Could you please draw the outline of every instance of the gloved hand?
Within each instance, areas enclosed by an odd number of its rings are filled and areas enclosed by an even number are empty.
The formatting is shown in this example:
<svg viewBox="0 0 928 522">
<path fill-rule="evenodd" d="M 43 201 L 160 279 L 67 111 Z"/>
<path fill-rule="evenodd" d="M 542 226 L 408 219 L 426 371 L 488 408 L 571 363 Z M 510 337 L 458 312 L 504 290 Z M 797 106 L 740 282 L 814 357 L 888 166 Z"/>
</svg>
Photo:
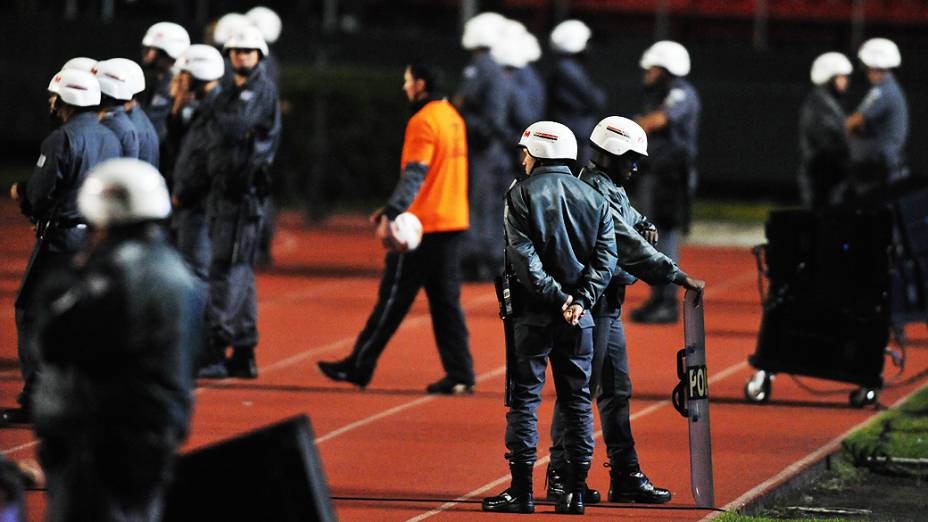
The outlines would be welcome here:
<svg viewBox="0 0 928 522">
<path fill-rule="evenodd" d="M 655 225 L 647 221 L 641 221 L 634 226 L 635 230 L 647 241 L 654 246 L 658 241 L 658 233 Z"/>
</svg>

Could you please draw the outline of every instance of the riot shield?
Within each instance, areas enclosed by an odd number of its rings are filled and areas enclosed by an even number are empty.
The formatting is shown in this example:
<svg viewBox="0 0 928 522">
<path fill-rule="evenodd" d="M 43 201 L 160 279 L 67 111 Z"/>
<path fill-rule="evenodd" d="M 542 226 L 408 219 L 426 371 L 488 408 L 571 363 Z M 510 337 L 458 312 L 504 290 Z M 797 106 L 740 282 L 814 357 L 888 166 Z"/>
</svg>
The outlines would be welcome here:
<svg viewBox="0 0 928 522">
<path fill-rule="evenodd" d="M 714 498 L 708 389 L 708 376 L 706 366 L 702 292 L 688 290 L 685 295 L 684 320 L 685 348 L 678 352 L 677 363 L 677 370 L 680 381 L 673 391 L 672 398 L 674 406 L 680 414 L 688 419 L 690 456 L 691 486 L 694 499 L 700 507 L 714 507 Z"/>
</svg>

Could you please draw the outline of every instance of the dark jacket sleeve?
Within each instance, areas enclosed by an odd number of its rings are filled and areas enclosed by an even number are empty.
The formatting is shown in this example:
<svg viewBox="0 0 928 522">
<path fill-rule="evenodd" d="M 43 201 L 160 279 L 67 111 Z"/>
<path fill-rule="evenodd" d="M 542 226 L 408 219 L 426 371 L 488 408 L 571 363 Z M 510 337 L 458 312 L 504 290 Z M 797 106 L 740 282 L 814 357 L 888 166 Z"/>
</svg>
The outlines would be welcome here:
<svg viewBox="0 0 928 522">
<path fill-rule="evenodd" d="M 31 176 L 25 184 L 25 192 L 21 205 L 23 212 L 33 219 L 49 219 L 54 209 L 56 198 L 56 190 L 66 182 L 65 177 L 67 166 L 62 164 L 68 156 L 68 141 L 65 133 L 58 130 L 45 139 L 41 146 L 41 154 Z"/>
<path fill-rule="evenodd" d="M 571 62 L 561 62 L 557 70 L 554 80 L 555 84 L 551 90 L 552 95 L 557 98 L 551 102 L 577 112 L 594 112 L 603 108 L 606 103 L 606 94 L 601 88 L 595 85 L 579 64 Z"/>
<path fill-rule="evenodd" d="M 409 162 L 405 167 L 403 174 L 395 187 L 393 192 L 384 208 L 384 212 L 390 220 L 394 220 L 398 215 L 406 210 L 412 204 L 419 192 L 427 174 L 429 166 L 422 163 Z"/>
<path fill-rule="evenodd" d="M 574 297 L 574 303 L 579 304 L 585 309 L 590 309 L 603 293 L 610 282 L 616 266 L 617 258 L 614 225 L 610 212 L 609 205 L 603 200 L 600 212 L 599 226 L 594 250 L 589 262 L 584 270 L 581 282 Z"/>
<path fill-rule="evenodd" d="M 568 300 L 568 294 L 563 291 L 560 284 L 545 271 L 541 259 L 528 234 L 529 226 L 527 208 L 522 192 L 517 185 L 509 193 L 508 202 L 510 207 L 506 215 L 505 226 L 508 239 L 507 250 L 508 261 L 520 283 L 532 293 L 545 303 L 558 308 Z"/>
</svg>

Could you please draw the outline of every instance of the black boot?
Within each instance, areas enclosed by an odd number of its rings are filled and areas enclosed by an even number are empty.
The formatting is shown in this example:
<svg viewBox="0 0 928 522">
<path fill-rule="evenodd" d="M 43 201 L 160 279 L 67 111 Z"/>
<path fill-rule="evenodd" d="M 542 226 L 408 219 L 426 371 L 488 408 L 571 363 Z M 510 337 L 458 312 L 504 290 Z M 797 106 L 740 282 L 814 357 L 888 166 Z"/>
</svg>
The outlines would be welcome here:
<svg viewBox="0 0 928 522">
<path fill-rule="evenodd" d="M 633 467 L 620 468 L 610 463 L 610 485 L 608 497 L 609 502 L 632 503 L 661 504 L 671 501 L 672 495 L 669 490 L 654 486 L 646 475 L 642 473 L 637 465 Z"/>
<path fill-rule="evenodd" d="M 585 484 L 590 466 L 590 462 L 573 462 L 568 464 L 567 468 L 568 472 L 566 491 L 560 498 L 555 506 L 555 512 L 561 514 L 585 514 L 584 496 Z"/>
<path fill-rule="evenodd" d="M 565 493 L 566 487 L 566 479 L 561 473 L 558 467 L 554 466 L 553 464 L 549 464 L 547 470 L 547 500 L 556 502 Z M 590 488 L 584 483 L 583 490 L 583 499 L 585 504 L 597 504 L 602 500 L 599 491 Z"/>
<path fill-rule="evenodd" d="M 484 498 L 482 504 L 483 511 L 492 512 L 515 513 L 527 514 L 534 513 L 535 507 L 532 490 L 532 471 L 534 466 L 534 462 L 523 463 L 509 462 L 512 479 L 511 487 L 497 496 Z"/>
<path fill-rule="evenodd" d="M 677 301 L 656 301 L 632 312 L 631 317 L 633 322 L 645 324 L 672 324 L 677 322 L 679 314 Z"/>
<path fill-rule="evenodd" d="M 225 352 L 227 344 L 216 340 L 211 340 L 205 351 L 202 355 L 196 377 L 202 379 L 224 379 L 229 376 L 225 359 Z"/>
<path fill-rule="evenodd" d="M 322 374 L 333 381 L 351 383 L 363 389 L 367 386 L 371 378 L 371 374 L 361 375 L 350 357 L 342 360 L 329 362 L 323 361 L 318 362 L 317 365 Z"/>
<path fill-rule="evenodd" d="M 226 361 L 226 367 L 229 376 L 248 379 L 255 379 L 259 376 L 255 356 L 254 347 L 248 347 L 246 348 L 234 348 L 232 357 Z"/>
</svg>

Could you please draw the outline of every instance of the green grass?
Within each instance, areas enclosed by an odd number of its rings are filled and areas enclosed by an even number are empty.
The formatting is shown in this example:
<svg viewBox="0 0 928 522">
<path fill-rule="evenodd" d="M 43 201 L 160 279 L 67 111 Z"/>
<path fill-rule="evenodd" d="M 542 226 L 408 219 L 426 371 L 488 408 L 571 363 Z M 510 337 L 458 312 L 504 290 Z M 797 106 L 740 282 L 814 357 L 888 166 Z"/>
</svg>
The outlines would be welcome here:
<svg viewBox="0 0 928 522">
<path fill-rule="evenodd" d="M 850 519 L 832 518 L 803 518 L 799 519 L 793 518 L 785 519 L 781 518 L 759 517 L 755 517 L 731 513 L 727 513 L 715 519 L 720 522 L 805 522 L 854 522 Z"/>
<path fill-rule="evenodd" d="M 725 200 L 709 200 L 697 199 L 693 206 L 693 219 L 698 220 L 704 220 L 723 221 L 746 224 L 755 223 L 762 223 L 766 221 L 770 211 L 783 209 L 788 207 L 768 202 L 752 202 Z"/>
<path fill-rule="evenodd" d="M 928 388 L 923 388 L 898 408 L 885 412 L 867 426 L 851 435 L 845 442 L 845 447 L 861 449 L 872 449 L 877 448 L 887 456 L 901 458 L 928 458 Z"/>
</svg>

